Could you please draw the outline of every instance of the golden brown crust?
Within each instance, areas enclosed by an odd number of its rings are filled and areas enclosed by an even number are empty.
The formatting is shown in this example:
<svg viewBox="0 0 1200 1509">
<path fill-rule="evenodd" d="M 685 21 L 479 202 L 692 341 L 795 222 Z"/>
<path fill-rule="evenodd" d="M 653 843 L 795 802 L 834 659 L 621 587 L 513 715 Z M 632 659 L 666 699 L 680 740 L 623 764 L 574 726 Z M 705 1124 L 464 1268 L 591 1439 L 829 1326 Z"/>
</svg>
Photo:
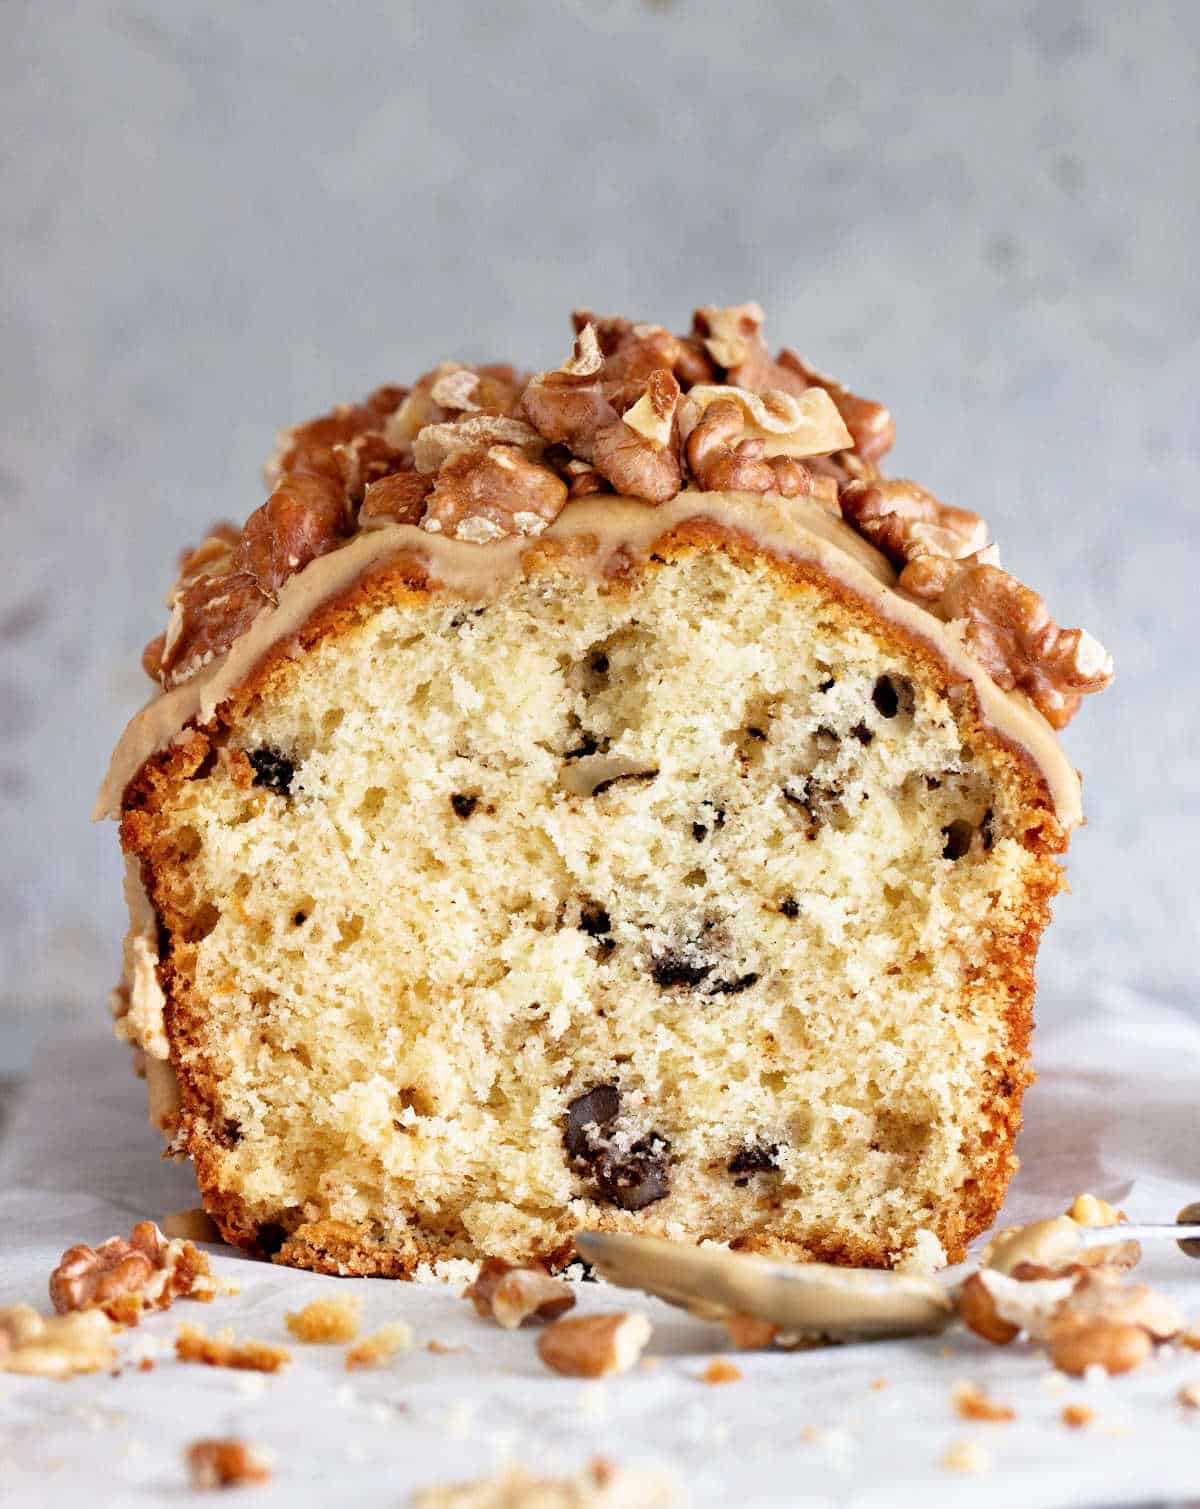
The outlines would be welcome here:
<svg viewBox="0 0 1200 1509">
<path fill-rule="evenodd" d="M 224 1133 L 217 1114 L 220 1076 L 201 1051 L 209 1006 L 190 987 L 194 948 L 204 925 L 172 891 L 172 872 L 179 850 L 161 814 L 176 785 L 203 770 L 256 699 L 303 674 L 303 652 L 347 632 L 385 604 L 423 602 L 433 590 L 425 567 L 414 558 L 400 556 L 318 608 L 294 636 L 272 647 L 253 671 L 205 725 L 147 760 L 124 794 L 121 843 L 140 862 L 142 878 L 159 919 L 166 1032 L 183 1102 L 178 1146 L 192 1155 L 206 1208 L 229 1242 L 281 1262 L 322 1272 L 407 1277 L 422 1263 L 469 1253 L 464 1233 L 437 1230 L 407 1238 L 405 1247 L 383 1246 L 365 1229 L 335 1221 L 305 1222 L 300 1211 L 254 1213 L 220 1183 Z M 931 1227 L 953 1262 L 963 1258 L 968 1241 L 992 1223 L 1017 1162 L 1012 1146 L 1020 1125 L 1022 1096 L 1030 1079 L 1028 1045 L 1031 1028 L 1036 948 L 1062 875 L 1051 857 L 1066 848 L 1067 834 L 1056 816 L 1044 778 L 1028 752 L 1005 741 L 982 717 L 973 685 L 951 672 L 928 641 L 885 621 L 849 588 L 812 563 L 767 554 L 749 537 L 707 518 L 688 520 L 659 540 L 647 562 L 623 562 L 623 580 L 695 551 L 721 549 L 742 563 L 766 562 L 782 588 L 816 588 L 837 603 L 849 621 L 887 643 L 900 642 L 955 699 L 960 723 L 971 741 L 994 750 L 1002 779 L 1020 794 L 1023 846 L 1039 860 L 1026 893 L 1019 938 L 996 942 L 991 960 L 1006 995 L 1003 1054 L 988 1066 L 993 1085 L 977 1147 L 967 1152 L 975 1167 L 956 1204 L 944 1207 Z M 897 1256 L 880 1243 L 855 1242 L 833 1232 L 797 1244 L 760 1237 L 733 1237 L 735 1247 L 860 1266 L 886 1267 Z M 523 569 L 530 574 L 572 555 L 577 544 L 547 539 L 527 551 Z M 572 1258 L 569 1232 L 550 1249 L 528 1255 L 557 1268 Z M 979 971 L 979 994 L 995 995 L 995 976 Z M 619 1229 L 620 1217 L 602 1217 L 594 1224 Z"/>
</svg>

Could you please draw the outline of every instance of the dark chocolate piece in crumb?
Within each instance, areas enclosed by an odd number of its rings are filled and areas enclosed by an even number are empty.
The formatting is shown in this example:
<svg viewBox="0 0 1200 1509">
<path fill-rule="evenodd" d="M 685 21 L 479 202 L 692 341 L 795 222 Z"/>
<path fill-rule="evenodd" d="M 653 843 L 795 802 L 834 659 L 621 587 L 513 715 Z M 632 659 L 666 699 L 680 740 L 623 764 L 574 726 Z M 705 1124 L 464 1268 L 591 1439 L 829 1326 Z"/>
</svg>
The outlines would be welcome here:
<svg viewBox="0 0 1200 1509">
<path fill-rule="evenodd" d="M 590 936 L 598 937 L 611 933 L 611 917 L 605 908 L 596 905 L 588 904 L 581 908 L 579 928 Z"/>
<path fill-rule="evenodd" d="M 657 1132 L 651 1132 L 648 1137 L 638 1142 L 620 1159 L 605 1157 L 599 1163 L 596 1175 L 597 1190 L 602 1198 L 626 1211 L 638 1211 L 665 1197 L 669 1191 L 667 1156 L 670 1146 Z"/>
<path fill-rule="evenodd" d="M 295 769 L 295 764 L 276 747 L 264 746 L 247 754 L 255 773 L 252 784 L 272 790 L 281 795 L 290 795 Z"/>
<path fill-rule="evenodd" d="M 739 994 L 751 987 L 758 982 L 760 975 L 756 972 L 750 971 L 731 980 L 719 980 L 708 982 L 703 994 L 710 996 Z"/>
<path fill-rule="evenodd" d="M 735 1174 L 746 1174 L 778 1170 L 780 1166 L 779 1158 L 780 1144 L 757 1141 L 744 1144 L 729 1163 L 728 1172 Z"/>
<path fill-rule="evenodd" d="M 451 805 L 456 815 L 463 820 L 470 818 L 478 804 L 478 797 L 460 793 L 453 793 L 450 798 Z"/>
<path fill-rule="evenodd" d="M 779 910 L 782 915 L 790 919 L 796 918 L 799 914 L 800 909 L 798 903 L 794 897 L 788 896 L 783 899 L 779 906 Z"/>
<path fill-rule="evenodd" d="M 588 1132 L 589 1127 L 602 1129 L 610 1125 L 617 1117 L 620 1105 L 619 1089 L 615 1084 L 601 1084 L 585 1092 L 570 1102 L 567 1108 L 564 1135 L 564 1145 L 571 1158 L 590 1161 L 597 1155 Z"/>
<path fill-rule="evenodd" d="M 711 973 L 713 966 L 711 962 L 703 963 L 674 952 L 668 952 L 653 957 L 651 963 L 651 974 L 656 984 L 663 988 L 682 986 L 693 988 L 704 980 Z"/>
<path fill-rule="evenodd" d="M 872 693 L 872 700 L 875 707 L 882 717 L 890 719 L 895 717 L 899 709 L 899 695 L 894 684 L 889 676 L 883 675 L 876 680 Z"/>
<path fill-rule="evenodd" d="M 941 857 L 951 860 L 956 860 L 966 855 L 970 848 L 974 831 L 972 823 L 965 819 L 956 819 L 942 830 L 945 841 Z"/>
</svg>

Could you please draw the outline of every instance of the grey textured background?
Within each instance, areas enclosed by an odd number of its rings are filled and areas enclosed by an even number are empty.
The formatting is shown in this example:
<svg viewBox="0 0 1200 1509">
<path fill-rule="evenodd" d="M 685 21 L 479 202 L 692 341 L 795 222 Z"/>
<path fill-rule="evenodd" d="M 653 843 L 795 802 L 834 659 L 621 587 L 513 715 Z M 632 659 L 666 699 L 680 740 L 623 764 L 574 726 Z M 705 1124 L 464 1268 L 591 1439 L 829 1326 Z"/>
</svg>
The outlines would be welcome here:
<svg viewBox="0 0 1200 1509">
<path fill-rule="evenodd" d="M 1193 3 L 789 3 L 785 0 L 322 5 L 303 0 L 233 6 L 6 0 L 0 15 L 3 578 L 0 582 L 0 1068 L 59 1007 L 99 1011 L 116 968 L 121 921 L 115 832 L 87 825 L 90 802 L 113 739 L 145 692 L 138 651 L 159 626 L 175 550 L 218 514 L 244 515 L 262 499 L 257 473 L 277 426 L 453 355 L 552 363 L 566 352 L 568 308 L 578 303 L 682 325 L 695 302 L 760 299 L 773 334 L 892 406 L 900 427 L 894 468 L 989 516 L 1009 567 L 1046 593 L 1059 621 L 1090 626 L 1117 656 L 1118 686 L 1085 708 L 1068 734 L 1092 820 L 1072 848 L 1072 881 L 1042 955 L 1046 998 L 1102 977 L 1188 1000 L 1197 977 L 1198 770 L 1197 401 L 1200 8 Z"/>
</svg>

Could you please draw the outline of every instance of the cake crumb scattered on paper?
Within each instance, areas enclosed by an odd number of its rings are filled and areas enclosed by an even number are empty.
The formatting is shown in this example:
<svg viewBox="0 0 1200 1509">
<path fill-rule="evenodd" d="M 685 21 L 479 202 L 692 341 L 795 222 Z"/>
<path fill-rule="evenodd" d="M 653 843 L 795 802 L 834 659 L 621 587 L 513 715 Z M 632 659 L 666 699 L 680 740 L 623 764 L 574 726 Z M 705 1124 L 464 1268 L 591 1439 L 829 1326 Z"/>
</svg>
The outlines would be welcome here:
<svg viewBox="0 0 1200 1509">
<path fill-rule="evenodd" d="M 1094 1411 L 1088 1405 L 1077 1403 L 1065 1404 L 1059 1416 L 1063 1425 L 1073 1429 L 1083 1429 L 1092 1423 L 1095 1417 Z"/>
<path fill-rule="evenodd" d="M 978 1443 L 967 1440 L 960 1440 L 951 1444 L 941 1458 L 941 1466 L 948 1471 L 966 1475 L 982 1475 L 992 1471 L 993 1459 L 991 1453 Z"/>
<path fill-rule="evenodd" d="M 708 1384 L 723 1384 L 741 1381 L 744 1376 L 741 1369 L 734 1364 L 724 1359 L 714 1357 L 699 1376 L 701 1382 Z"/>
<path fill-rule="evenodd" d="M 397 1320 L 387 1324 L 349 1348 L 345 1356 L 346 1370 L 383 1366 L 396 1355 L 411 1349 L 413 1340 L 411 1328 L 405 1322 Z"/>
<path fill-rule="evenodd" d="M 360 1303 L 357 1297 L 344 1295 L 316 1299 L 300 1310 L 284 1314 L 288 1332 L 302 1342 L 318 1344 L 351 1342 L 357 1337 L 360 1324 Z"/>
</svg>

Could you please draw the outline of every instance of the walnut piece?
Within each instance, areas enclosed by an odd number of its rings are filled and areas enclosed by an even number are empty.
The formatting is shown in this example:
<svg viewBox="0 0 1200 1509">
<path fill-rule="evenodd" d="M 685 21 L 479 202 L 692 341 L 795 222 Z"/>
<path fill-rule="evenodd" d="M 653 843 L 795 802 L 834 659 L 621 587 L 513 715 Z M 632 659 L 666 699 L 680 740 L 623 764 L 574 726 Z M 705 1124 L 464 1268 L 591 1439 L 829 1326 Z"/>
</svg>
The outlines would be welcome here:
<svg viewBox="0 0 1200 1509">
<path fill-rule="evenodd" d="M 267 1482 L 271 1476 L 270 1460 L 256 1448 L 240 1438 L 214 1438 L 195 1441 L 186 1448 L 185 1456 L 192 1488 L 199 1490 L 224 1489 L 250 1483 Z"/>
<path fill-rule="evenodd" d="M 335 1296 L 315 1300 L 299 1311 L 285 1313 L 285 1323 L 290 1334 L 302 1342 L 318 1344 L 351 1342 L 357 1337 L 360 1323 L 360 1302 L 355 1296 Z"/>
<path fill-rule="evenodd" d="M 142 1311 L 167 1309 L 180 1296 L 208 1301 L 215 1296 L 216 1288 L 208 1258 L 188 1241 L 168 1240 L 153 1222 L 143 1221 L 134 1225 L 128 1240 L 112 1237 L 94 1249 L 82 1244 L 66 1249 L 49 1280 L 49 1296 L 58 1314 L 96 1307 L 121 1324 L 136 1325 Z"/>
<path fill-rule="evenodd" d="M 1104 690 L 1113 680 L 1113 662 L 1107 651 L 1086 630 L 1058 628 L 1040 596 L 994 565 L 967 560 L 958 563 L 930 557 L 914 559 L 900 575 L 899 587 L 927 604 L 944 621 L 963 621 L 966 646 L 1001 689 L 1023 691 L 1056 730 L 1065 727 L 1078 708 L 1083 696 Z"/>
<path fill-rule="evenodd" d="M 566 446 L 574 457 L 590 463 L 619 492 L 657 504 L 669 500 L 683 485 L 678 440 L 673 418 L 680 389 L 671 369 L 679 342 L 659 327 L 632 327 L 637 334 L 607 357 L 602 353 L 594 325 L 587 324 L 577 336 L 574 354 L 560 369 L 535 375 L 524 392 L 522 403 L 531 424 L 548 443 Z"/>
<path fill-rule="evenodd" d="M 639 1359 L 652 1334 L 651 1324 L 644 1315 L 627 1311 L 609 1314 L 569 1317 L 552 1322 L 542 1333 L 537 1344 L 538 1356 L 552 1370 L 568 1376 L 596 1378 L 622 1373 L 629 1370 Z"/>
<path fill-rule="evenodd" d="M 839 491 L 842 516 L 899 567 L 918 557 L 931 555 L 957 560 L 982 550 L 988 544 L 988 525 L 975 513 L 941 504 L 931 493 L 909 481 L 900 479 L 850 482 Z"/>
<path fill-rule="evenodd" d="M 201 1327 L 181 1324 L 176 1336 L 175 1350 L 178 1361 L 239 1370 L 275 1373 L 292 1360 L 288 1349 L 253 1339 L 236 1342 L 228 1329 L 209 1337 Z"/>
<path fill-rule="evenodd" d="M 567 485 L 548 468 L 528 460 L 517 447 L 496 444 L 484 452 L 461 451 L 440 468 L 421 526 L 428 532 L 443 533 L 460 540 L 482 545 L 512 535 L 538 536 L 560 512 L 567 498 Z"/>
<path fill-rule="evenodd" d="M 404 400 L 408 390 L 401 387 L 380 387 L 360 405 L 341 405 L 329 413 L 281 432 L 275 452 L 263 469 L 267 485 L 273 489 L 282 477 L 288 472 L 309 472 L 337 477 L 340 471 L 335 453 L 338 447 L 346 445 L 365 432 L 379 429 Z"/>
<path fill-rule="evenodd" d="M 777 359 L 780 366 L 797 374 L 806 384 L 824 389 L 835 404 L 851 437 L 853 450 L 863 461 L 873 466 L 891 449 L 895 438 L 895 425 L 889 410 L 882 404 L 857 396 L 834 379 L 809 366 L 792 350 L 784 348 Z"/>
<path fill-rule="evenodd" d="M 1014 1409 L 993 1400 L 982 1388 L 975 1384 L 964 1382 L 956 1385 L 952 1391 L 952 1404 L 957 1414 L 964 1419 L 985 1422 L 1007 1422 L 1016 1418 Z"/>
<path fill-rule="evenodd" d="M 425 513 L 426 500 L 433 485 L 432 478 L 417 471 L 400 471 L 372 483 L 367 488 L 359 512 L 359 522 L 377 518 L 410 525 L 419 524 Z"/>
<path fill-rule="evenodd" d="M 412 1332 L 407 1323 L 398 1320 L 386 1324 L 348 1349 L 345 1358 L 345 1366 L 348 1371 L 384 1365 L 399 1353 L 409 1350 L 412 1345 Z"/>
<path fill-rule="evenodd" d="M 808 496 L 818 492 L 817 479 L 802 463 L 786 455 L 766 456 L 767 441 L 760 437 L 746 438 L 745 415 L 741 404 L 725 399 L 709 404 L 690 431 L 685 442 L 685 451 L 690 471 L 699 486 L 708 491 L 738 490 L 762 493 L 774 492 L 786 497 Z"/>
<path fill-rule="evenodd" d="M 111 1368 L 116 1362 L 117 1355 L 113 1342 L 114 1324 L 98 1309 L 47 1318 L 42 1317 L 30 1305 L 21 1304 L 0 1309 L 0 1372 L 61 1379 L 81 1373 L 92 1373 Z"/>
<path fill-rule="evenodd" d="M 575 1297 L 569 1285 L 551 1276 L 544 1268 L 532 1266 L 514 1266 L 501 1259 L 489 1258 L 483 1263 L 475 1280 L 464 1292 L 463 1297 L 471 1300 L 478 1315 L 486 1319 L 493 1319 L 504 1329 L 516 1329 L 527 1319 L 554 1320 L 575 1306 Z"/>
</svg>

